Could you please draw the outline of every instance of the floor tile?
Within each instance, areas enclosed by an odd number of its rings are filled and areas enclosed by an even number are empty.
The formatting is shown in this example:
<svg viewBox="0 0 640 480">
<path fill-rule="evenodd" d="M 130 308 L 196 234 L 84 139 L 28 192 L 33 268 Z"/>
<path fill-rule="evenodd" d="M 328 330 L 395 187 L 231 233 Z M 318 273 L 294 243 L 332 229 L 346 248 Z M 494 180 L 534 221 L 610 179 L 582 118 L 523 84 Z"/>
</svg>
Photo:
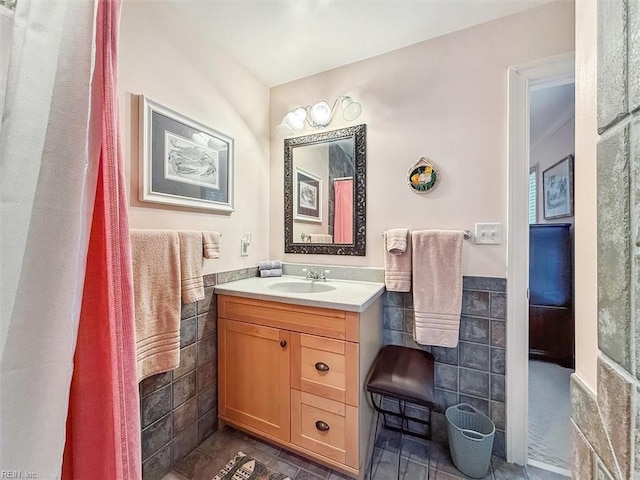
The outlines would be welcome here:
<svg viewBox="0 0 640 480">
<path fill-rule="evenodd" d="M 268 466 L 278 472 L 287 475 L 292 479 L 294 479 L 298 473 L 299 468 L 294 465 L 274 456 Z"/>
<path fill-rule="evenodd" d="M 321 477 L 317 475 L 311 473 L 304 470 L 299 470 L 299 471 L 294 480 L 322 480 L 326 477 Z"/>
<path fill-rule="evenodd" d="M 496 480 L 525 479 L 527 478 L 523 467 L 515 464 L 510 464 L 506 462 L 507 461 L 497 456 L 493 456 L 491 461 L 493 469 L 494 477 Z"/>
<path fill-rule="evenodd" d="M 321 477 L 322 479 L 326 479 L 331 472 L 328 468 L 317 464 L 295 454 L 286 451 L 282 451 L 278 457 L 296 466 L 301 469 L 309 472 Z"/>
<path fill-rule="evenodd" d="M 372 468 L 372 480 L 392 480 L 397 478 L 398 459 L 397 452 L 395 453 L 377 448 L 374 456 Z M 400 465 L 400 473 L 399 478 L 402 480 L 426 480 L 427 476 L 427 466 L 410 460 L 406 458 L 401 458 Z"/>
<path fill-rule="evenodd" d="M 473 478 L 465 475 L 455 467 L 451 458 L 448 448 L 439 444 L 433 443 L 431 445 L 429 459 L 429 465 L 430 469 L 440 471 L 454 476 L 454 478 L 469 479 Z M 491 467 L 490 465 L 487 474 L 483 479 L 490 480 L 492 479 Z"/>
<path fill-rule="evenodd" d="M 212 461 L 211 457 L 197 450 L 195 450 L 174 466 L 174 470 L 178 472 L 188 479 L 193 478 L 198 470 L 200 469 L 206 464 Z"/>
<path fill-rule="evenodd" d="M 570 477 L 538 468 L 529 465 L 526 467 L 527 477 L 530 480 L 568 480 Z"/>
<path fill-rule="evenodd" d="M 183 476 L 177 473 L 172 471 L 162 478 L 162 480 L 186 480 L 186 477 Z"/>
</svg>

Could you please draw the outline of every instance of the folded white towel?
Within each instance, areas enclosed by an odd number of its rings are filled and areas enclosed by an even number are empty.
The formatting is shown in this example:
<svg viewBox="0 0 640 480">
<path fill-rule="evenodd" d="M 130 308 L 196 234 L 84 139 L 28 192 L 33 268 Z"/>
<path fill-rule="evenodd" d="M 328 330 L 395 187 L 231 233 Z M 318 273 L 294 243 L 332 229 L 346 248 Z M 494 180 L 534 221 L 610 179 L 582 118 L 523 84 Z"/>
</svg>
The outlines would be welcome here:
<svg viewBox="0 0 640 480">
<path fill-rule="evenodd" d="M 221 235 L 219 232 L 211 231 L 202 231 L 203 256 L 207 259 L 216 259 L 220 258 L 220 243 Z"/>
<path fill-rule="evenodd" d="M 281 269 L 282 267 L 282 263 L 279 259 L 274 261 L 260 261 L 258 267 L 260 271 L 265 270 L 277 269 Z"/>
<path fill-rule="evenodd" d="M 384 232 L 384 240 L 385 284 L 387 291 L 402 292 L 409 292 L 411 288 L 412 265 L 411 264 L 411 239 L 407 235 L 407 244 L 404 253 L 396 254 L 390 253 L 387 247 L 387 232 Z"/>
<path fill-rule="evenodd" d="M 333 239 L 332 235 L 326 234 L 311 234 L 309 235 L 310 243 L 333 243 Z"/>
<path fill-rule="evenodd" d="M 406 251 L 409 232 L 408 228 L 397 228 L 395 229 L 391 229 L 386 232 L 386 247 L 388 252 L 392 254 L 397 255 L 404 253 Z"/>
<path fill-rule="evenodd" d="M 412 232 L 413 266 L 414 337 L 418 344 L 448 347 L 454 347 L 458 344 L 462 297 L 462 253 L 463 231 L 446 231 L 428 230 Z"/>
<path fill-rule="evenodd" d="M 261 270 L 259 275 L 263 278 L 268 277 L 278 277 L 282 276 L 282 269 L 265 269 L 267 270 Z"/>
</svg>

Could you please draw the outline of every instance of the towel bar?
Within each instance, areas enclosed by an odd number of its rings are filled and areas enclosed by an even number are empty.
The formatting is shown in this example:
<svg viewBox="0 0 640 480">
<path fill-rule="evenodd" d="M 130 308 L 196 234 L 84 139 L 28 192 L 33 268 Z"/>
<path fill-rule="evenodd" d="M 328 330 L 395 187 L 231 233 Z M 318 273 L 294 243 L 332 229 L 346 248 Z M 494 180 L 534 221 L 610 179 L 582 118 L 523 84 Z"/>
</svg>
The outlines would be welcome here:
<svg viewBox="0 0 640 480">
<path fill-rule="evenodd" d="M 466 240 L 473 238 L 471 237 L 473 236 L 471 231 L 469 230 L 464 230 L 463 233 L 463 238 Z M 384 235 L 384 234 L 385 233 L 381 234 Z"/>
</svg>

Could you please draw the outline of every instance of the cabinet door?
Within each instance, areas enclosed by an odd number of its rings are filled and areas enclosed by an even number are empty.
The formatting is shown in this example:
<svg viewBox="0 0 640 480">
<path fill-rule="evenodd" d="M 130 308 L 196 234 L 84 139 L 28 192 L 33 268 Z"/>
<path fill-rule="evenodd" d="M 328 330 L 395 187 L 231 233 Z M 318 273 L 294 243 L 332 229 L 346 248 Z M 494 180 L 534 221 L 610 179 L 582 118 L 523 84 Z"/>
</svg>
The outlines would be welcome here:
<svg viewBox="0 0 640 480">
<path fill-rule="evenodd" d="M 219 411 L 220 417 L 286 441 L 290 440 L 290 359 L 289 332 L 272 328 L 219 318 Z"/>
</svg>

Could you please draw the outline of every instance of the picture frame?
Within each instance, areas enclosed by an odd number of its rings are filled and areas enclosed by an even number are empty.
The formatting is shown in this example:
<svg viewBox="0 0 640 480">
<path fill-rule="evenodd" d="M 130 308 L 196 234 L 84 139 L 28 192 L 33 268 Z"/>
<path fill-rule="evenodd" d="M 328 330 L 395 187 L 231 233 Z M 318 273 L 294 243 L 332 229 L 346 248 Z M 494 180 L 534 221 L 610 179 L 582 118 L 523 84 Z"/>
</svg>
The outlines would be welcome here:
<svg viewBox="0 0 640 480">
<path fill-rule="evenodd" d="M 543 204 L 543 214 L 545 220 L 568 217 L 572 217 L 574 213 L 573 172 L 573 155 L 568 155 L 542 172 Z"/>
<path fill-rule="evenodd" d="M 295 167 L 295 180 L 294 184 L 295 190 L 294 194 L 295 202 L 294 220 L 303 222 L 322 223 L 322 179 L 319 177 L 305 170 Z"/>
<path fill-rule="evenodd" d="M 229 214 L 234 211 L 234 141 L 231 137 L 187 117 L 140 94 L 140 172 L 139 201 L 161 204 L 209 210 L 218 213 Z"/>
</svg>

